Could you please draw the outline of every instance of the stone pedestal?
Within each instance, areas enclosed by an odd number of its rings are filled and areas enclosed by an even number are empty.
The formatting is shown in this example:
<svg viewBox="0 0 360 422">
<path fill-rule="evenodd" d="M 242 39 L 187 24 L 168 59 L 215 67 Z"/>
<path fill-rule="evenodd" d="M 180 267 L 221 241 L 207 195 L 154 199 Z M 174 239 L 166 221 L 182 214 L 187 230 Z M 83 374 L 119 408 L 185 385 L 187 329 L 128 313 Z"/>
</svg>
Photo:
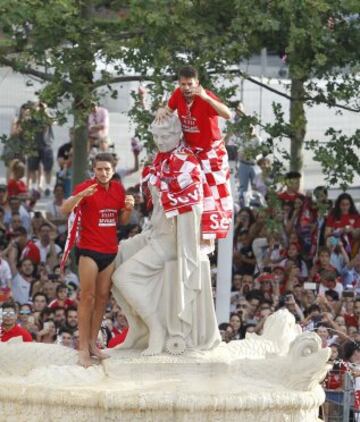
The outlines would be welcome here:
<svg viewBox="0 0 360 422">
<path fill-rule="evenodd" d="M 165 354 L 145 358 L 138 350 L 110 350 L 112 357 L 101 364 L 85 369 L 76 365 L 77 353 L 61 346 L 27 343 L 0 343 L 0 419 L 9 422 L 24 422 L 48 420 L 54 422 L 90 422 L 95 421 L 140 422 L 204 422 L 273 421 L 312 422 L 317 421 L 318 409 L 326 397 L 319 384 L 326 372 L 329 349 L 321 349 L 320 340 L 315 333 L 301 334 L 288 311 L 280 311 L 272 316 L 265 325 L 263 336 L 251 335 L 246 339 L 223 344 L 211 351 L 188 350 L 181 356 Z"/>
</svg>

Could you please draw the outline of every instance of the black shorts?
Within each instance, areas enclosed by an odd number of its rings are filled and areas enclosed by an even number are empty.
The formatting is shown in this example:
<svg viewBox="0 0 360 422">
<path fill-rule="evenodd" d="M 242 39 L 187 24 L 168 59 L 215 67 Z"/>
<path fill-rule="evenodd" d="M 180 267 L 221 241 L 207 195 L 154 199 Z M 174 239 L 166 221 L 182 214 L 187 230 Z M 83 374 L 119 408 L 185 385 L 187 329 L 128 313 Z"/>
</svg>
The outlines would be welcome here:
<svg viewBox="0 0 360 422">
<path fill-rule="evenodd" d="M 51 171 L 53 166 L 54 160 L 53 152 L 51 147 L 45 147 L 39 149 L 36 156 L 32 156 L 28 158 L 27 163 L 29 172 L 30 171 L 34 171 L 39 170 L 40 164 L 40 162 L 43 166 L 45 172 L 49 172 Z"/>
<path fill-rule="evenodd" d="M 80 257 L 81 256 L 83 256 L 91 258 L 96 264 L 98 268 L 99 272 L 101 272 L 107 268 L 114 260 L 117 254 L 112 254 L 102 253 L 95 251 L 87 249 L 82 249 L 76 248 L 76 261 L 78 265 Z"/>
</svg>

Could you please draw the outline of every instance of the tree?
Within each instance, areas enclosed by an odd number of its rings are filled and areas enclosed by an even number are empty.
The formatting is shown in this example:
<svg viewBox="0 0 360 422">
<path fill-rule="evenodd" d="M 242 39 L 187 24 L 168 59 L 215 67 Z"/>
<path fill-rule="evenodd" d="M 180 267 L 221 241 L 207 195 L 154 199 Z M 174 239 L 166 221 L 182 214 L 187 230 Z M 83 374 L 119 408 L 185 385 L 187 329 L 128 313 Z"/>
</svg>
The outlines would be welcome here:
<svg viewBox="0 0 360 422">
<path fill-rule="evenodd" d="M 274 104 L 275 123 L 266 127 L 270 147 L 274 138 L 285 136 L 291 138 L 291 152 L 290 169 L 302 169 L 302 152 L 306 130 L 305 104 L 325 103 L 330 107 L 360 110 L 355 95 L 360 83 L 355 70 L 359 40 L 358 22 L 355 18 L 357 0 L 345 0 L 341 2 L 334 0 L 176 0 L 12 0 L 0 0 L 0 25 L 6 38 L 0 45 L 0 64 L 10 66 L 17 71 L 37 77 L 46 83 L 40 94 L 41 98 L 54 107 L 70 100 L 72 106 L 64 111 L 57 109 L 60 122 L 69 114 L 74 116 L 76 128 L 74 178 L 76 182 L 83 178 L 86 165 L 86 120 L 91 102 L 98 100 L 97 87 L 107 86 L 111 95 L 117 95 L 112 89 L 113 82 L 137 80 L 149 82 L 153 109 L 162 101 L 164 92 L 169 91 L 180 65 L 190 62 L 199 68 L 202 82 L 209 87 L 224 80 L 229 81 L 235 76 L 245 78 L 290 99 L 290 122 L 284 121 L 282 111 Z M 239 70 L 239 61 L 259 52 L 263 46 L 287 59 L 292 88 L 286 93 L 272 89 Z M 137 108 L 132 113 L 145 140 L 151 142 L 146 130 L 152 114 L 148 111 Z M 226 84 L 218 91 L 223 98 L 230 98 L 238 86 Z M 317 159 L 330 161 L 314 140 L 309 147 L 316 149 Z M 111 66 L 111 71 L 103 71 L 98 78 L 96 74 L 96 64 L 100 61 Z M 335 150 L 344 139 L 333 133 Z M 316 79 L 326 79 L 325 89 L 316 83 Z M 337 175 L 344 175 L 349 168 L 343 165 L 346 171 L 338 171 Z M 249 123 L 261 123 L 252 118 Z M 134 74 L 126 75 L 129 68 Z"/>
<path fill-rule="evenodd" d="M 15 0 L 11 3 L 5 0 L 0 0 L 0 26 L 4 36 L 0 46 L 0 64 L 12 67 L 15 71 L 33 76 L 45 83 L 38 96 L 51 107 L 57 108 L 57 119 L 61 124 L 70 116 L 74 117 L 75 133 L 73 173 L 73 181 L 77 183 L 85 178 L 87 166 L 87 140 L 86 121 L 93 101 L 98 101 L 96 89 L 102 86 L 110 84 L 112 80 L 130 80 L 124 75 L 124 66 L 119 64 L 123 54 L 121 41 L 127 38 L 128 34 L 123 31 L 122 19 L 104 18 L 97 12 L 96 6 L 100 7 L 104 2 L 92 0 L 83 1 L 79 0 Z M 111 63 L 116 61 L 116 67 L 111 75 L 104 70 L 98 78 L 95 73 L 97 62 Z"/>
<path fill-rule="evenodd" d="M 131 3 L 137 7 L 130 10 L 129 19 L 135 26 L 138 21 L 143 21 L 147 36 L 134 39 L 132 46 L 142 58 L 140 70 L 145 74 L 150 69 L 156 69 L 156 74 L 173 73 L 181 63 L 190 61 L 203 70 L 202 78 L 208 86 L 218 77 L 229 79 L 236 74 L 289 99 L 290 119 L 286 122 L 278 105 L 274 104 L 275 124 L 266 126 L 270 143 L 277 137 L 287 137 L 291 140 L 290 169 L 301 171 L 303 164 L 303 151 L 305 140 L 307 120 L 304 107 L 322 103 L 340 110 L 350 110 L 357 114 L 360 110 L 357 92 L 359 88 L 358 64 L 359 27 L 357 2 L 353 0 L 338 1 L 330 0 L 301 1 L 297 0 L 254 0 L 171 2 L 161 2 L 169 7 L 166 11 L 159 10 L 159 2 L 138 0 Z M 347 136 L 330 129 L 324 136 L 331 136 L 330 149 L 314 140 L 308 144 L 315 152 L 315 158 L 321 162 L 331 182 L 352 178 L 351 171 L 356 162 L 351 155 L 360 142 L 358 134 Z M 287 93 L 272 89 L 238 70 L 237 65 L 240 59 L 259 53 L 263 47 L 281 56 L 287 62 L 291 84 Z M 159 39 L 167 40 L 161 47 L 161 54 L 153 54 Z M 231 94 L 236 87 L 229 87 L 226 94 Z M 339 160 L 338 151 L 345 153 L 344 158 Z M 325 81 L 325 88 L 317 82 Z M 344 142 L 351 147 L 344 149 Z"/>
<path fill-rule="evenodd" d="M 305 104 L 310 105 L 324 103 L 331 107 L 336 107 L 360 111 L 356 93 L 359 86 L 359 80 L 357 76 L 358 55 L 357 48 L 359 41 L 359 22 L 355 18 L 358 8 L 354 0 L 338 2 L 330 0 L 302 1 L 291 0 L 279 1 L 242 1 L 237 2 L 237 16 L 234 22 L 234 30 L 246 24 L 249 8 L 256 8 L 249 33 L 248 41 L 253 51 L 265 47 L 276 51 L 285 58 L 288 65 L 291 82 L 290 95 L 290 131 L 291 147 L 290 170 L 302 171 L 303 159 L 302 155 L 306 130 L 307 121 L 304 109 Z M 323 156 L 314 141 L 311 145 L 317 152 L 316 158 L 322 161 Z M 326 80 L 326 88 L 321 88 L 317 80 Z M 344 139 L 339 139 L 340 146 Z"/>
</svg>

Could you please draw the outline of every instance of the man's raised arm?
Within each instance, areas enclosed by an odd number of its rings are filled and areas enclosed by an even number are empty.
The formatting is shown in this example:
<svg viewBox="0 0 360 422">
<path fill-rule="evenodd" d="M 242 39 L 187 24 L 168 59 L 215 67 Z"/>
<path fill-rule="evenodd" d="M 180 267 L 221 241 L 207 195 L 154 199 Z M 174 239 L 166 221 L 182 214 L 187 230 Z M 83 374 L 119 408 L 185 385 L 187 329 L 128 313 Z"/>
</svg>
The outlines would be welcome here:
<svg viewBox="0 0 360 422">
<path fill-rule="evenodd" d="M 95 183 L 77 194 L 69 197 L 63 204 L 61 207 L 61 212 L 64 214 L 69 214 L 81 201 L 84 197 L 92 195 L 96 191 L 97 187 L 97 184 Z"/>
<path fill-rule="evenodd" d="M 199 86 L 194 89 L 194 94 L 199 96 L 200 97 L 209 104 L 215 109 L 219 116 L 227 120 L 231 118 L 232 115 L 230 110 L 226 105 L 210 96 L 200 84 Z"/>
</svg>

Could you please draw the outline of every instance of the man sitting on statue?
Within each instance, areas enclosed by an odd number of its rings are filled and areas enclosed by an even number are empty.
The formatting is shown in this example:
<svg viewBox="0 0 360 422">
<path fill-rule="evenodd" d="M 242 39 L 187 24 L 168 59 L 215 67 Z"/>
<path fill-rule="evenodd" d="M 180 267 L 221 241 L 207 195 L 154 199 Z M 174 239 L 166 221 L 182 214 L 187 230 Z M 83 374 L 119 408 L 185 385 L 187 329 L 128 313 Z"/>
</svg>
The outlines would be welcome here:
<svg viewBox="0 0 360 422">
<path fill-rule="evenodd" d="M 217 230 L 203 234 L 208 238 L 226 238 L 232 218 L 233 206 L 230 185 L 230 172 L 227 153 L 218 122 L 218 117 L 228 119 L 232 116 L 229 108 L 212 92 L 203 88 L 200 83 L 197 70 L 191 66 L 184 66 L 179 71 L 178 87 L 172 94 L 166 106 L 157 110 L 156 121 L 160 122 L 176 110 L 181 123 L 185 144 L 190 148 L 197 158 L 203 171 L 203 177 L 206 182 L 204 189 L 204 207 L 203 212 L 211 222 L 211 226 Z"/>
</svg>

